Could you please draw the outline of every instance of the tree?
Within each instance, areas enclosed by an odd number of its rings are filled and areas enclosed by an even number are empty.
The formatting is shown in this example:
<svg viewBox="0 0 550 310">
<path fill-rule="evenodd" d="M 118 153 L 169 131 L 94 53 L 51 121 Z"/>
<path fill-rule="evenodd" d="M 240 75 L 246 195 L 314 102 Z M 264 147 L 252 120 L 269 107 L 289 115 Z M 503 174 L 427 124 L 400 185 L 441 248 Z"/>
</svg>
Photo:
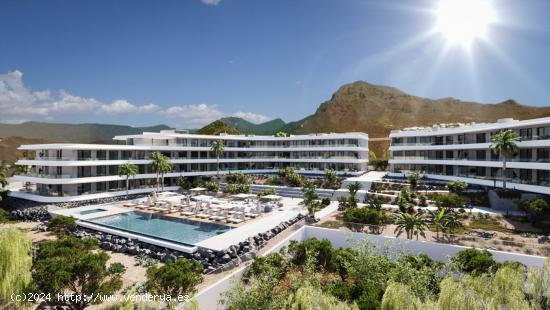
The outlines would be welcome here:
<svg viewBox="0 0 550 310">
<path fill-rule="evenodd" d="M 161 164 L 160 169 L 161 182 L 162 186 L 162 191 L 164 191 L 164 180 L 165 174 L 171 172 L 172 168 L 172 166 L 166 157 L 166 160 Z"/>
<path fill-rule="evenodd" d="M 418 235 L 425 237 L 424 231 L 428 228 L 425 222 L 422 218 L 420 214 L 412 215 L 408 213 L 404 213 L 400 212 L 397 216 L 395 223 L 397 226 L 394 232 L 398 238 L 405 231 L 408 239 L 412 239 L 415 235 L 418 241 Z"/>
<path fill-rule="evenodd" d="M 75 218 L 66 216 L 59 215 L 52 218 L 48 223 L 47 227 L 49 231 L 58 236 L 63 236 L 68 235 L 74 231 L 75 231 L 77 226 Z"/>
<path fill-rule="evenodd" d="M 518 150 L 517 144 L 519 137 L 517 133 L 512 130 L 508 129 L 509 130 L 504 130 L 494 135 L 491 139 L 491 148 L 494 153 L 499 155 L 502 159 L 502 176 L 503 188 L 506 189 L 506 166 L 508 157 L 510 157 Z"/>
<path fill-rule="evenodd" d="M 190 189 L 192 185 L 187 177 L 183 176 L 179 176 L 181 177 L 178 177 L 177 182 L 178 185 L 182 191 L 186 191 Z"/>
<path fill-rule="evenodd" d="M 529 201 L 529 200 L 522 201 L 519 206 L 526 212 L 530 215 L 532 221 L 535 222 L 545 218 L 550 215 L 550 206 L 547 201 L 541 198 L 540 198 Z"/>
<path fill-rule="evenodd" d="M 444 223 L 445 227 L 449 229 L 450 234 L 453 234 L 453 229 L 460 227 L 464 226 L 463 225 L 459 218 L 458 214 L 454 211 L 450 211 L 452 212 L 449 212 L 445 219 Z"/>
<path fill-rule="evenodd" d="M 97 251 L 97 241 L 92 239 L 82 240 L 72 236 L 68 236 L 57 240 L 46 241 L 39 244 L 32 270 L 33 279 L 32 286 L 35 292 L 52 296 L 51 300 L 43 301 L 49 306 L 67 306 L 71 309 L 81 310 L 100 300 L 88 299 L 93 295 L 111 295 L 122 287 L 122 275 L 125 269 L 119 262 L 108 265 L 109 255 L 103 251 Z M 87 298 L 58 299 L 57 295 L 74 294 Z"/>
<path fill-rule="evenodd" d="M 480 275 L 486 273 L 491 273 L 496 271 L 497 267 L 497 263 L 493 259 L 491 253 L 486 250 L 478 250 L 474 248 L 470 248 L 459 252 L 450 260 L 458 267 L 458 269 L 462 272 L 468 273 L 474 275 Z"/>
<path fill-rule="evenodd" d="M 314 218 L 314 214 L 316 210 L 320 207 L 320 203 L 317 201 L 318 197 L 315 186 L 312 182 L 307 182 L 302 189 L 303 197 L 303 201 L 308 210 L 308 212 L 311 218 Z"/>
<path fill-rule="evenodd" d="M 449 192 L 459 195 L 462 194 L 467 187 L 468 185 L 464 182 L 454 181 L 452 182 L 447 182 L 445 186 Z"/>
<path fill-rule="evenodd" d="M 176 261 L 168 260 L 165 265 L 161 267 L 153 266 L 148 268 L 146 272 L 147 276 L 146 286 L 147 290 L 153 294 L 165 294 L 177 299 L 179 296 L 196 294 L 196 286 L 201 283 L 203 279 L 202 274 L 202 265 L 197 261 L 181 258 Z"/>
<path fill-rule="evenodd" d="M 436 238 L 439 239 L 439 232 L 440 230 L 444 232 L 446 228 L 445 222 L 447 217 L 447 209 L 443 208 L 439 208 L 436 212 L 430 210 L 428 214 L 433 225 L 436 230 Z"/>
<path fill-rule="evenodd" d="M 220 157 L 224 152 L 224 144 L 222 140 L 215 140 L 217 141 L 213 141 L 211 145 L 211 150 L 214 154 L 216 156 L 217 162 L 217 177 L 219 181 L 220 162 L 219 164 Z"/>
<path fill-rule="evenodd" d="M 126 197 L 128 197 L 129 189 L 129 178 L 133 176 L 134 178 L 137 173 L 137 166 L 130 162 L 128 162 L 121 165 L 120 164 L 119 171 L 119 176 L 125 176 L 126 180 Z"/>
<path fill-rule="evenodd" d="M 337 172 L 333 169 L 327 169 L 325 172 L 325 179 L 329 187 L 333 188 L 336 184 L 338 179 L 337 178 Z"/>
<path fill-rule="evenodd" d="M 22 293 L 27 287 L 31 281 L 31 268 L 32 264 L 31 249 L 31 241 L 25 232 L 11 226 L 0 228 L 0 305 L 4 304 L 8 304 L 12 302 L 11 295 Z"/>
<path fill-rule="evenodd" d="M 412 171 L 408 176 L 408 180 L 412 190 L 416 189 L 416 188 L 418 184 L 418 180 L 419 182 L 420 177 L 419 173 L 415 171 Z"/>
<path fill-rule="evenodd" d="M 357 207 L 358 200 L 356 196 L 358 191 L 360 190 L 362 186 L 361 185 L 359 182 L 356 182 L 349 184 L 348 187 L 347 186 L 349 193 L 349 201 L 350 207 Z"/>
<path fill-rule="evenodd" d="M 8 184 L 8 173 L 10 166 L 5 164 L 4 162 L 0 161 L 0 201 L 2 201 L 2 197 L 1 195 L 4 190 L 4 189 Z"/>
<path fill-rule="evenodd" d="M 276 133 L 275 136 L 276 137 L 287 137 L 287 133 L 283 132 L 284 131 L 280 131 Z"/>
<path fill-rule="evenodd" d="M 156 175 L 156 189 L 157 193 L 159 191 L 160 179 L 161 171 L 165 170 L 166 166 L 168 162 L 168 158 L 162 154 L 158 152 L 153 152 L 150 156 L 152 170 L 155 171 Z"/>
</svg>

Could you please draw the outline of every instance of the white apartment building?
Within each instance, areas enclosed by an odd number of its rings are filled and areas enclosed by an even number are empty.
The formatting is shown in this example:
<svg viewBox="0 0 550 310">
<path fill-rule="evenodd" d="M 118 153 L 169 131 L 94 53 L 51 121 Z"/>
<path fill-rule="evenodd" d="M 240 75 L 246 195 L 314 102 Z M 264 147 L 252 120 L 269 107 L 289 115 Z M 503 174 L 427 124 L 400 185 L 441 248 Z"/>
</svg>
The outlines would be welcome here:
<svg viewBox="0 0 550 310">
<path fill-rule="evenodd" d="M 165 190 L 177 190 L 177 178 L 181 176 L 211 176 L 217 173 L 217 158 L 211 151 L 211 143 L 216 140 L 223 140 L 226 149 L 220 159 L 220 173 L 241 172 L 252 174 L 272 174 L 285 167 L 293 166 L 299 174 L 322 175 L 327 168 L 335 169 L 341 175 L 357 175 L 366 171 L 368 164 L 368 135 L 364 133 L 343 133 L 294 135 L 287 137 L 240 135 L 226 135 L 216 136 L 191 134 L 177 130 L 164 130 L 159 133 L 144 132 L 143 134 L 113 137 L 117 144 L 47 144 L 23 145 L 18 148 L 26 152 L 26 159 L 17 160 L 16 165 L 32 166 L 32 173 L 14 176 L 12 180 L 32 184 L 31 189 L 10 192 L 11 196 L 42 202 L 61 202 L 94 199 L 122 195 L 126 194 L 125 176 L 119 176 L 118 168 L 122 163 L 131 162 L 138 166 L 138 174 L 131 179 L 130 194 L 146 193 L 155 190 L 156 173 L 151 169 L 149 157 L 152 152 L 160 152 L 169 158 L 172 165 L 172 172 L 165 175 Z"/>
<path fill-rule="evenodd" d="M 491 136 L 504 129 L 511 129 L 518 133 L 521 140 L 517 143 L 519 150 L 513 157 L 508 159 L 506 175 L 508 188 L 537 193 L 550 194 L 550 117 L 520 121 L 512 119 L 500 119 L 496 123 L 486 124 L 466 124 L 444 125 L 425 128 L 415 128 L 392 131 L 390 135 L 391 142 L 390 149 L 391 156 L 389 162 L 392 175 L 401 176 L 412 171 L 416 171 L 431 179 L 447 181 L 460 181 L 490 187 L 502 187 L 502 159 L 491 151 Z"/>
</svg>

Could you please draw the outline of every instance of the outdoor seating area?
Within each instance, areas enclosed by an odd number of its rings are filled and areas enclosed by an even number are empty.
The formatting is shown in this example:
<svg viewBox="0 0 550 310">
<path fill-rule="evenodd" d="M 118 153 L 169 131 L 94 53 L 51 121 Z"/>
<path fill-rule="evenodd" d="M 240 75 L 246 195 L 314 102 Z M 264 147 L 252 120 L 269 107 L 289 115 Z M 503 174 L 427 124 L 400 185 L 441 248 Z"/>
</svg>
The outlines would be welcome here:
<svg viewBox="0 0 550 310">
<path fill-rule="evenodd" d="M 259 198 L 255 195 L 251 194 L 237 194 L 221 198 L 203 194 L 202 191 L 192 191 L 190 195 L 177 194 L 171 193 L 167 194 L 154 192 L 146 198 L 142 198 L 123 204 L 124 207 L 135 208 L 143 211 L 152 212 L 156 212 L 201 221 L 233 224 L 237 225 L 260 217 L 265 214 L 276 210 L 280 210 L 283 206 L 280 196 L 270 195 L 271 197 L 263 197 Z"/>
</svg>

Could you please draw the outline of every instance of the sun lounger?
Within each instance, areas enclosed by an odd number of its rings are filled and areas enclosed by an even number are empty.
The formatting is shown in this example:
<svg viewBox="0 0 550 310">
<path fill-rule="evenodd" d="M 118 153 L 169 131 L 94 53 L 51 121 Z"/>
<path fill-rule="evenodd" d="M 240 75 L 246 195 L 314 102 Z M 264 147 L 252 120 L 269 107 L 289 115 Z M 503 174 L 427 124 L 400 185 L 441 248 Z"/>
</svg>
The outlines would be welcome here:
<svg viewBox="0 0 550 310">
<path fill-rule="evenodd" d="M 212 215 L 210 210 L 208 209 L 204 210 L 202 210 L 204 211 L 196 215 L 196 217 L 203 219 L 207 219 L 208 218 Z"/>
<path fill-rule="evenodd" d="M 217 221 L 221 221 L 227 219 L 227 211 L 220 211 L 222 212 L 217 212 L 216 215 L 210 217 L 210 219 Z"/>
<path fill-rule="evenodd" d="M 187 207 L 182 213 L 181 211 L 181 215 L 186 216 L 192 216 L 196 215 L 198 211 L 196 207 Z"/>
<path fill-rule="evenodd" d="M 230 223 L 238 224 L 245 221 L 245 219 L 243 213 L 236 213 L 231 216 L 231 217 L 227 219 L 227 222 Z"/>
</svg>

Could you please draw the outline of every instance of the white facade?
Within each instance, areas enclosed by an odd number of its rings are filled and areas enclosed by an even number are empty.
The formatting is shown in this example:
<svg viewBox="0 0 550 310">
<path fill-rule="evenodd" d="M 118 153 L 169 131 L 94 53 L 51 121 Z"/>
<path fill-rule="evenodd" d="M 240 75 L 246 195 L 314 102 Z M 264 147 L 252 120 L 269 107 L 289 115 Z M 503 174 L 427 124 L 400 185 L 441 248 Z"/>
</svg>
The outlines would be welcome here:
<svg viewBox="0 0 550 310">
<path fill-rule="evenodd" d="M 223 140 L 225 147 L 224 153 L 220 158 L 220 173 L 239 172 L 258 174 L 276 173 L 280 169 L 290 165 L 300 174 L 323 174 L 326 169 L 332 168 L 342 175 L 355 175 L 366 171 L 368 163 L 368 135 L 360 133 L 324 134 L 296 135 L 288 137 L 229 135 L 213 136 L 182 133 L 176 130 L 166 130 L 159 133 L 145 133 L 138 135 L 118 136 L 113 138 L 118 144 L 107 145 L 97 144 L 48 144 L 22 145 L 19 149 L 27 152 L 27 159 L 18 160 L 15 164 L 33 166 L 31 174 L 14 176 L 13 180 L 34 184 L 32 191 L 12 191 L 11 196 L 45 202 L 61 202 L 101 198 L 125 194 L 125 177 L 118 175 L 118 166 L 129 161 L 138 166 L 138 173 L 131 181 L 131 193 L 141 193 L 153 191 L 156 175 L 151 169 L 149 157 L 152 152 L 159 152 L 170 158 L 173 171 L 165 175 L 165 185 L 168 190 L 177 190 L 177 177 L 182 176 L 202 176 L 215 175 L 217 170 L 217 159 L 210 149 L 212 141 Z"/>
<path fill-rule="evenodd" d="M 490 124 L 479 124 L 459 125 L 447 128 L 436 126 L 429 128 L 420 128 L 391 132 L 390 160 L 391 172 L 400 175 L 406 174 L 411 171 L 417 171 L 429 178 L 447 181 L 463 181 L 468 183 L 491 187 L 502 187 L 502 159 L 491 151 L 491 136 L 504 129 L 510 129 L 518 133 L 520 139 L 518 143 L 518 153 L 507 160 L 507 188 L 513 188 L 524 191 L 545 194 L 550 194 L 550 117 L 520 121 L 511 119 L 502 119 Z"/>
</svg>

